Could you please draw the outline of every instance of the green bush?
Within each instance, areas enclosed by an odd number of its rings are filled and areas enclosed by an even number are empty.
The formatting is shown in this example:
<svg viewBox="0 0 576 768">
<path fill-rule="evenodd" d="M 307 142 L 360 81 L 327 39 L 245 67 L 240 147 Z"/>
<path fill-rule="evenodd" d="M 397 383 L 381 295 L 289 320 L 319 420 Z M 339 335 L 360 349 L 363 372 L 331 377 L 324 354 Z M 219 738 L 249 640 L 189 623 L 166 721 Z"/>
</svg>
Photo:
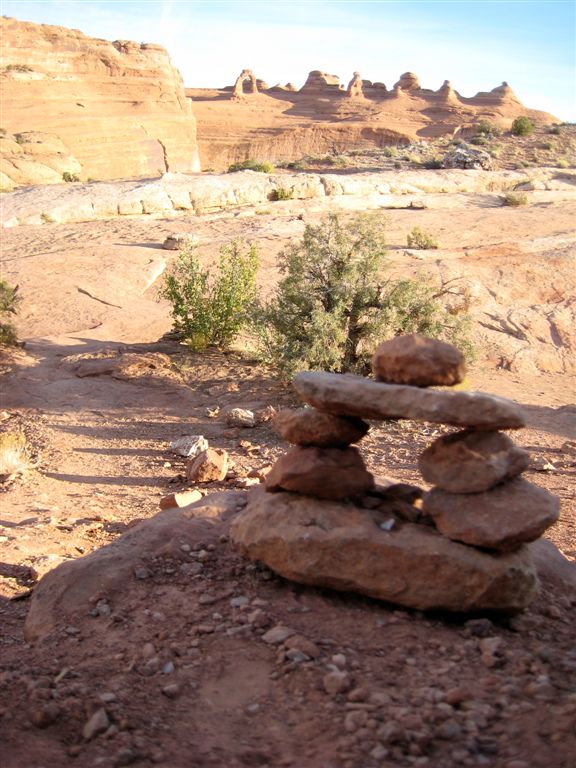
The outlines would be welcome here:
<svg viewBox="0 0 576 768">
<path fill-rule="evenodd" d="M 271 191 L 270 199 L 274 201 L 282 201 L 289 200 L 293 199 L 294 191 L 292 188 L 279 187 Z"/>
<path fill-rule="evenodd" d="M 509 192 L 502 197 L 502 202 L 503 206 L 507 206 L 516 207 L 520 206 L 527 205 L 528 201 L 528 196 L 524 193 L 517 193 Z"/>
<path fill-rule="evenodd" d="M 526 136 L 531 134 L 534 130 L 534 125 L 530 119 L 526 116 L 518 116 L 513 122 L 511 128 L 511 134 L 518 136 Z"/>
<path fill-rule="evenodd" d="M 307 225 L 302 240 L 287 247 L 279 256 L 279 266 L 283 276 L 272 299 L 254 312 L 254 326 L 263 358 L 283 376 L 288 378 L 299 370 L 312 369 L 340 372 L 368 373 L 370 367 L 370 358 L 377 343 L 394 335 L 417 332 L 453 340 L 466 338 L 465 320 L 449 314 L 438 301 L 438 291 L 426 280 L 386 280 L 384 275 L 387 257 L 383 220 L 376 214 L 356 216 L 346 225 L 333 213 L 316 226 Z"/>
<path fill-rule="evenodd" d="M 274 173 L 274 165 L 268 162 L 262 162 L 252 159 L 248 159 L 243 161 L 235 163 L 229 166 L 228 171 L 229 173 L 247 170 L 264 173 Z"/>
<path fill-rule="evenodd" d="M 498 136 L 500 133 L 500 131 L 495 124 L 487 120 L 481 120 L 475 125 L 476 135 L 480 136 L 491 137 Z"/>
<path fill-rule="evenodd" d="M 78 176 L 67 171 L 63 173 L 62 177 L 64 182 L 79 182 L 80 180 L 79 176 Z"/>
<path fill-rule="evenodd" d="M 431 249 L 438 249 L 439 245 L 437 241 L 430 235 L 418 227 L 415 227 L 407 236 L 407 245 L 409 248 L 426 250 Z"/>
<path fill-rule="evenodd" d="M 442 158 L 438 157 L 434 157 L 424 160 L 422 164 L 425 169 L 442 169 L 444 166 Z"/>
<path fill-rule="evenodd" d="M 208 346 L 227 347 L 238 335 L 248 319 L 248 312 L 256 300 L 255 280 L 258 264 L 258 254 L 255 246 L 246 246 L 236 240 L 220 249 L 220 258 L 217 270 L 202 267 L 193 246 L 181 249 L 176 263 L 165 279 L 161 295 L 171 303 L 175 330 L 181 334 L 183 340 L 195 351 L 205 350 Z"/>
<path fill-rule="evenodd" d="M 0 346 L 14 346 L 17 342 L 17 338 L 16 331 L 12 323 L 8 320 L 8 316 L 16 314 L 17 308 L 20 301 L 18 294 L 18 286 L 12 287 L 5 280 L 0 280 Z"/>
</svg>

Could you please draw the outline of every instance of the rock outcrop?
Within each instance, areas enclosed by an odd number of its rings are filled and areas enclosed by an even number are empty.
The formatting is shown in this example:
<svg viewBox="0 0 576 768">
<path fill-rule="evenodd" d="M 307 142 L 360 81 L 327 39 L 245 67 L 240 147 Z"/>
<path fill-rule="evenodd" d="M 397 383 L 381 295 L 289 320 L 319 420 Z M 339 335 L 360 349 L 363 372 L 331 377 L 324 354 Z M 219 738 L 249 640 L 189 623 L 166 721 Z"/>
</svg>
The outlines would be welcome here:
<svg viewBox="0 0 576 768">
<path fill-rule="evenodd" d="M 8 134 L 0 143 L 2 182 L 4 186 L 54 182 L 65 180 L 109 179 L 157 174 L 167 171 L 200 171 L 195 122 L 190 101 L 186 96 L 180 74 L 172 65 L 167 51 L 158 45 L 121 41 L 110 42 L 89 37 L 76 30 L 1 18 L 2 53 L 0 80 L 2 91 L 2 126 Z"/>
<path fill-rule="evenodd" d="M 349 82 L 346 93 L 348 97 L 353 98 L 364 98 L 364 94 L 363 89 L 364 85 L 361 77 L 359 72 L 354 72 L 353 79 Z"/>
<path fill-rule="evenodd" d="M 319 70 L 312 70 L 309 74 L 305 83 L 300 90 L 300 93 L 308 94 L 313 93 L 320 93 L 326 91 L 333 90 L 339 91 L 342 89 L 339 76 L 325 73 Z"/>
<path fill-rule="evenodd" d="M 394 86 L 394 88 L 399 88 L 405 91 L 419 90 L 421 86 L 420 85 L 418 78 L 414 73 L 410 72 L 406 72 L 400 76 L 398 82 Z"/>
<path fill-rule="evenodd" d="M 233 98 L 239 98 L 243 96 L 245 92 L 257 94 L 258 92 L 258 85 L 257 80 L 252 70 L 244 69 L 238 77 L 233 88 Z"/>
</svg>

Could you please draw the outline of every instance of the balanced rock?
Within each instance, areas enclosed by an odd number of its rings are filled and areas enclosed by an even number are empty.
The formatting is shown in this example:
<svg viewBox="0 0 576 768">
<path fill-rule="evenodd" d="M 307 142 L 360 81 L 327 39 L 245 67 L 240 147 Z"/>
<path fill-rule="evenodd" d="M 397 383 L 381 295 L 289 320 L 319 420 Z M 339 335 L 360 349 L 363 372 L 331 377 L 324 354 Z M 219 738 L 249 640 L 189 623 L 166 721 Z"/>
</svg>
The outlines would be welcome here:
<svg viewBox="0 0 576 768">
<path fill-rule="evenodd" d="M 334 416 L 311 408 L 284 409 L 275 416 L 272 425 L 274 430 L 288 442 L 303 446 L 334 447 L 345 447 L 360 440 L 368 431 L 369 425 L 360 419 Z"/>
<path fill-rule="evenodd" d="M 460 351 L 453 345 L 417 334 L 410 334 L 396 337 L 380 344 L 375 351 L 372 363 L 374 375 L 380 381 L 424 387 L 439 385 L 452 386 L 462 381 L 466 372 L 464 357 Z"/>
<path fill-rule="evenodd" d="M 530 458 L 528 452 L 515 445 L 508 436 L 500 432 L 480 432 L 467 430 L 438 438 L 419 456 L 419 469 L 425 480 L 430 483 L 452 493 L 474 493 L 486 491 L 502 481 L 517 476 L 527 468 Z"/>
<path fill-rule="evenodd" d="M 435 488 L 424 496 L 423 511 L 432 516 L 437 527 L 448 538 L 471 545 L 499 550 L 503 552 L 518 549 L 523 543 L 533 541 L 542 535 L 544 531 L 557 521 L 559 514 L 559 499 L 547 491 L 521 478 L 517 478 L 499 485 L 487 492 L 470 494 L 454 494 Z"/>
<path fill-rule="evenodd" d="M 186 476 L 189 481 L 198 482 L 210 482 L 223 480 L 226 476 L 228 469 L 228 453 L 223 449 L 213 448 L 209 448 L 186 462 Z"/>
<path fill-rule="evenodd" d="M 456 426 L 471 427 L 480 430 L 515 429 L 525 425 L 525 414 L 520 406 L 507 399 L 478 392 L 450 391 L 438 391 L 372 381 L 356 375 L 306 371 L 298 374 L 293 381 L 293 386 L 303 401 L 321 410 L 335 415 L 350 416 L 371 419 L 395 419 L 402 418 L 449 424 Z"/>
<path fill-rule="evenodd" d="M 366 469 L 362 458 L 357 448 L 349 447 L 344 449 L 295 446 L 277 461 L 265 480 L 265 487 L 268 492 L 291 491 L 325 499 L 342 499 L 365 493 L 374 487 L 374 478 Z"/>
<path fill-rule="evenodd" d="M 283 577 L 300 583 L 355 592 L 418 610 L 439 609 L 454 611 L 495 610 L 514 612 L 523 609 L 536 594 L 537 580 L 527 547 L 510 554 L 494 555 L 451 541 L 430 527 L 400 522 L 387 532 L 380 527 L 383 517 L 382 512 L 360 509 L 351 503 L 313 499 L 290 493 L 270 495 L 260 487 L 250 490 L 246 508 L 236 517 L 231 526 L 231 538 L 243 555 L 263 563 Z"/>
</svg>

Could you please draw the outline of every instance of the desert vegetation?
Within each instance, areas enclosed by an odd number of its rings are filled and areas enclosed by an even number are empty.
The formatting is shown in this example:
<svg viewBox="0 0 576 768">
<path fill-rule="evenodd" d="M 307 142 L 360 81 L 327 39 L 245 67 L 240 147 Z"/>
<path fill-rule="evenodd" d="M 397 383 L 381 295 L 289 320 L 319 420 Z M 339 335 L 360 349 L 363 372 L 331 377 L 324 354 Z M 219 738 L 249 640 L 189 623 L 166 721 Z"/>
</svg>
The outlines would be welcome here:
<svg viewBox="0 0 576 768">
<path fill-rule="evenodd" d="M 261 359 L 284 379 L 303 369 L 368 373 L 372 349 L 379 339 L 414 332 L 447 339 L 457 344 L 470 356 L 473 352 L 469 336 L 469 323 L 465 315 L 447 312 L 440 301 L 446 290 L 438 290 L 428 278 L 393 279 L 386 276 L 387 254 L 384 222 L 380 215 L 358 215 L 346 224 L 335 214 L 331 214 L 315 226 L 307 225 L 301 240 L 286 247 L 279 256 L 280 271 L 283 276 L 270 300 L 257 299 L 255 281 L 258 259 L 257 248 L 245 246 L 236 241 L 223 248 L 217 271 L 202 267 L 193 247 L 181 250 L 176 264 L 165 280 L 162 295 L 170 302 L 176 331 L 193 351 L 201 351 L 210 346 L 227 347 L 245 328 Z"/>
<path fill-rule="evenodd" d="M 408 248 L 424 250 L 438 249 L 439 245 L 433 236 L 423 230 L 419 227 L 415 227 L 407 234 L 407 244 Z"/>
<path fill-rule="evenodd" d="M 11 320 L 13 315 L 16 313 L 20 298 L 18 294 L 18 286 L 10 286 L 5 280 L 0 280 L 0 346 L 15 346 L 17 339 L 16 330 Z"/>
<path fill-rule="evenodd" d="M 273 173 L 275 169 L 273 164 L 267 161 L 261 161 L 253 159 L 249 159 L 231 164 L 228 169 L 229 173 L 237 172 L 245 170 L 249 170 L 262 173 Z"/>
<path fill-rule="evenodd" d="M 524 116 L 518 116 L 513 122 L 511 128 L 511 133 L 516 136 L 526 136 L 531 134 L 534 130 L 534 125 L 532 121 L 528 117 Z"/>
<path fill-rule="evenodd" d="M 204 351 L 208 346 L 227 347 L 234 341 L 248 320 L 248 313 L 256 298 L 255 280 L 258 263 L 258 253 L 255 246 L 246 246 L 237 240 L 221 248 L 218 267 L 214 271 L 202 266 L 193 245 L 189 245 L 180 251 L 177 261 L 167 276 L 161 293 L 170 303 L 175 330 L 180 333 L 184 342 L 194 351 Z"/>
</svg>

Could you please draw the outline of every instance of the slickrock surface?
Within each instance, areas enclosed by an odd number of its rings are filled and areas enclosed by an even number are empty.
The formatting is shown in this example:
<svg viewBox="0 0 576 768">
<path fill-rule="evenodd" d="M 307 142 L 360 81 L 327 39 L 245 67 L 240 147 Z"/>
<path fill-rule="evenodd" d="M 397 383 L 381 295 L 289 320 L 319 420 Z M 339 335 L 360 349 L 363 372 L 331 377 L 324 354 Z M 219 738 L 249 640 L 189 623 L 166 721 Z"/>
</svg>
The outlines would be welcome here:
<svg viewBox="0 0 576 768">
<path fill-rule="evenodd" d="M 338 417 L 310 408 L 302 408 L 298 409 L 286 409 L 281 411 L 274 417 L 272 425 L 275 431 L 289 443 L 305 446 L 332 447 L 343 447 L 359 441 L 368 431 L 369 425 L 360 419 Z"/>
<path fill-rule="evenodd" d="M 443 534 L 451 539 L 475 546 L 496 549 L 500 551 L 509 551 L 519 548 L 523 543 L 535 540 L 557 521 L 559 516 L 559 499 L 555 496 L 521 477 L 501 484 L 484 493 L 464 494 L 453 494 L 435 488 L 424 496 L 423 511 L 432 516 L 437 527 Z"/>
<path fill-rule="evenodd" d="M 300 583 L 356 592 L 413 608 L 464 611 L 490 609 L 512 611 L 521 610 L 534 597 L 537 581 L 528 550 L 524 549 L 507 555 L 491 555 L 454 542 L 440 535 L 431 527 L 397 522 L 389 532 L 379 527 L 390 517 L 382 509 L 375 511 L 360 509 L 349 503 L 326 501 L 288 493 L 271 495 L 260 487 L 249 491 L 248 505 L 232 524 L 231 537 L 243 555 L 265 564 L 281 576 Z"/>
<path fill-rule="evenodd" d="M 303 401 L 321 410 L 337 415 L 374 419 L 412 419 L 474 428 L 481 430 L 516 429 L 525 425 L 525 419 L 522 408 L 514 402 L 492 395 L 476 392 L 435 391 L 371 381 L 362 377 L 348 374 L 335 374 L 320 372 L 302 372 L 293 379 L 293 386 Z"/>
<path fill-rule="evenodd" d="M 530 460 L 529 453 L 515 444 L 507 435 L 499 432 L 478 432 L 469 430 L 437 438 L 419 457 L 419 468 L 425 480 L 430 483 L 452 493 L 476 493 L 488 490 L 501 481 L 517 476 L 527 468 Z"/>
<path fill-rule="evenodd" d="M 366 469 L 360 453 L 357 448 L 324 448 L 295 446 L 277 461 L 266 478 L 265 485 L 267 491 L 272 492 L 286 490 L 326 499 L 341 499 L 364 493 L 374 487 L 374 478 Z"/>
<path fill-rule="evenodd" d="M 0 179 L 1 185 L 61 182 L 64 171 L 85 180 L 154 175 L 167 171 L 199 172 L 200 163 L 191 101 L 186 97 L 180 73 L 172 66 L 167 50 L 155 44 L 124 41 L 111 42 L 86 36 L 81 31 L 2 18 L 0 22 L 3 67 L 0 76 L 2 92 L 2 126 L 7 133 L 0 143 L 2 155 Z"/>
<path fill-rule="evenodd" d="M 423 387 L 438 385 L 451 386 L 459 383 L 465 378 L 466 370 L 464 355 L 453 345 L 417 334 L 410 334 L 396 337 L 380 344 L 375 350 L 372 363 L 374 376 L 379 381 Z"/>
</svg>

